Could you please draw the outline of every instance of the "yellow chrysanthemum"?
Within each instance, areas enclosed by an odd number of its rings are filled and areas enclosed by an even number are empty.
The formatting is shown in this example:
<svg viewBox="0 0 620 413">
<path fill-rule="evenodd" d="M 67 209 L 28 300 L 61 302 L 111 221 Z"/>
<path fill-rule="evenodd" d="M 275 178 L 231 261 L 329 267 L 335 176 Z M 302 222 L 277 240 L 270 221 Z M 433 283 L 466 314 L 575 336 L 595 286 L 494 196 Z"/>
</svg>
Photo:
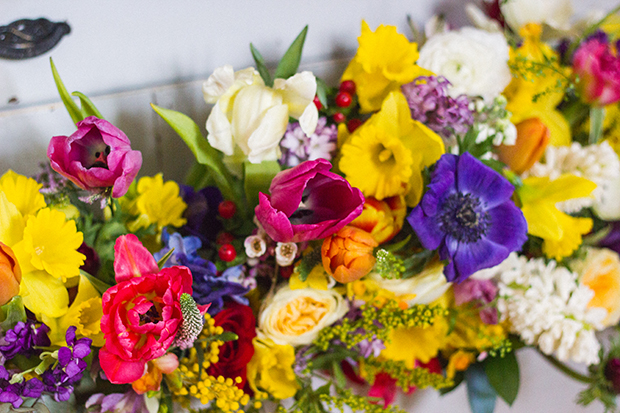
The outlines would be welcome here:
<svg viewBox="0 0 620 413">
<path fill-rule="evenodd" d="M 29 264 L 38 270 L 44 270 L 52 276 L 64 280 L 70 277 L 79 275 L 79 268 L 83 264 L 85 256 L 77 251 L 83 241 L 83 234 L 78 232 L 74 221 L 66 220 L 64 213 L 44 207 L 37 214 L 29 217 L 23 235 L 23 249 L 30 257 L 27 263 L 20 263 L 24 269 Z"/>
<path fill-rule="evenodd" d="M 556 87 L 559 82 L 563 82 L 570 74 L 570 69 L 560 67 L 557 63 L 547 63 L 558 58 L 557 53 L 539 39 L 543 30 L 540 25 L 529 23 L 519 31 L 524 40 L 522 45 L 516 50 L 511 50 L 509 62 L 512 68 L 516 66 L 520 68 L 517 72 L 513 71 L 513 79 L 504 92 L 508 102 L 506 109 L 513 113 L 511 121 L 516 124 L 526 119 L 535 118 L 540 119 L 550 131 L 550 143 L 555 146 L 564 145 L 569 145 L 571 141 L 570 125 L 564 117 L 556 108 L 563 98 L 564 92 Z M 542 76 L 528 72 L 528 64 L 538 65 L 532 70 L 542 71 Z M 538 95 L 536 102 L 534 102 L 534 95 Z"/>
<path fill-rule="evenodd" d="M 42 186 L 33 179 L 16 173 L 9 169 L 0 179 L 0 191 L 5 193 L 7 200 L 16 206 L 19 211 L 24 217 L 28 215 L 34 214 L 40 209 L 46 206 L 43 195 L 39 191 Z"/>
<path fill-rule="evenodd" d="M 423 189 L 422 170 L 437 161 L 444 152 L 444 146 L 440 137 L 421 123 L 411 119 L 409 107 L 403 95 L 398 92 L 391 92 L 383 103 L 381 110 L 351 134 L 341 148 L 341 157 L 339 161 L 339 168 L 346 176 L 351 185 L 360 189 L 365 196 L 373 197 L 379 200 L 396 195 L 406 195 L 407 206 L 415 206 L 419 201 Z"/>
<path fill-rule="evenodd" d="M 547 177 L 530 177 L 525 179 L 521 188 L 517 191 L 522 205 L 521 209 L 528 224 L 528 233 L 544 239 L 543 251 L 547 256 L 559 260 L 572 254 L 582 243 L 582 235 L 590 231 L 593 221 L 589 218 L 579 218 L 573 217 L 561 211 L 556 207 L 557 203 L 570 199 L 588 197 L 597 185 L 590 180 L 570 174 L 565 174 L 552 181 Z"/>
<path fill-rule="evenodd" d="M 162 228 L 169 225 L 177 227 L 184 225 L 187 220 L 181 217 L 187 206 L 183 200 L 179 195 L 179 185 L 172 181 L 163 182 L 163 175 L 160 173 L 152 177 L 144 177 L 139 180 L 135 192 L 135 198 L 132 199 L 130 194 L 121 199 L 121 206 L 129 212 L 138 216 L 137 219 L 128 225 L 130 231 L 135 231 L 141 228 L 156 224 L 159 233 Z"/>
<path fill-rule="evenodd" d="M 359 45 L 356 56 L 352 60 L 342 76 L 342 80 L 351 80 L 355 81 L 358 98 L 362 112 L 370 112 L 378 110 L 381 106 L 383 99 L 392 91 L 396 90 L 402 85 L 412 81 L 419 76 L 426 76 L 432 73 L 415 65 L 419 55 L 416 43 L 410 43 L 404 35 L 397 33 L 396 27 L 380 25 L 373 33 L 366 22 L 362 20 L 362 30 L 361 35 L 358 39 Z"/>
</svg>

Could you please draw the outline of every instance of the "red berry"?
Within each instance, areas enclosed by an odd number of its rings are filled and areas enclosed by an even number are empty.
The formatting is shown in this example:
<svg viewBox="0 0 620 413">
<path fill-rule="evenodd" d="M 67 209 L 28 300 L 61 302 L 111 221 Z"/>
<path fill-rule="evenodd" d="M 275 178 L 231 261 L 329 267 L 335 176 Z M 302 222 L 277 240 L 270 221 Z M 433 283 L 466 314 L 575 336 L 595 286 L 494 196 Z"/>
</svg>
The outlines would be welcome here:
<svg viewBox="0 0 620 413">
<path fill-rule="evenodd" d="M 280 275 L 282 278 L 289 279 L 293 272 L 294 268 L 294 266 L 292 265 L 290 265 L 286 267 L 280 267 Z"/>
<path fill-rule="evenodd" d="M 340 84 L 339 91 L 341 92 L 345 92 L 352 96 L 355 95 L 356 91 L 356 86 L 353 80 L 345 80 Z"/>
<path fill-rule="evenodd" d="M 218 211 L 220 216 L 225 219 L 229 219 L 233 217 L 235 215 L 237 208 L 234 202 L 229 200 L 225 200 L 218 205 Z"/>
<path fill-rule="evenodd" d="M 230 244 L 234 240 L 234 236 L 228 232 L 222 232 L 217 235 L 216 240 L 216 244 L 219 245 Z"/>
<path fill-rule="evenodd" d="M 355 118 L 351 118 L 347 123 L 347 128 L 350 133 L 353 133 L 358 127 L 362 125 L 363 122 L 359 119 Z"/>
<path fill-rule="evenodd" d="M 345 121 L 346 119 L 345 115 L 339 112 L 338 112 L 333 115 L 333 120 L 337 123 L 341 123 Z"/>
<path fill-rule="evenodd" d="M 318 96 L 315 95 L 314 100 L 313 98 L 313 103 L 314 103 L 317 109 L 318 110 L 320 111 L 321 110 L 323 106 Z"/>
<path fill-rule="evenodd" d="M 226 262 L 230 262 L 234 260 L 236 258 L 237 254 L 235 249 L 233 245 L 231 244 L 225 244 L 220 247 L 220 248 L 218 252 L 219 258 L 224 261 Z"/>
<path fill-rule="evenodd" d="M 336 105 L 340 107 L 345 108 L 351 105 L 352 99 L 351 95 L 349 93 L 345 92 L 339 92 L 336 96 L 335 101 Z"/>
</svg>

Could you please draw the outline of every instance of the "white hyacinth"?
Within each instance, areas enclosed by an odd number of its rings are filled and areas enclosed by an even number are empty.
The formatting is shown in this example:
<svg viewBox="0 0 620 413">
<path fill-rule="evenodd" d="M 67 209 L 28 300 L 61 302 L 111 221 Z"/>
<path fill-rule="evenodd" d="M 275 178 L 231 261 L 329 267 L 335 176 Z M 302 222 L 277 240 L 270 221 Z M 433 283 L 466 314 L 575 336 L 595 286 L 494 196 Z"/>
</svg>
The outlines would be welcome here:
<svg viewBox="0 0 620 413">
<path fill-rule="evenodd" d="M 531 260 L 513 253 L 504 262 L 493 269 L 498 282 L 499 292 L 497 305 L 500 313 L 500 321 L 508 321 L 511 332 L 518 334 L 526 344 L 538 346 L 542 352 L 549 355 L 553 354 L 561 361 L 571 360 L 575 362 L 590 364 L 598 363 L 600 345 L 595 335 L 595 330 L 602 329 L 602 321 L 606 316 L 606 310 L 599 308 L 588 308 L 587 305 L 595 293 L 586 286 L 578 284 L 578 275 L 563 267 L 558 267 L 554 260 L 545 265 L 544 259 L 535 259 Z"/>
<path fill-rule="evenodd" d="M 566 173 L 585 178 L 597 184 L 597 188 L 592 193 L 593 198 L 577 198 L 558 203 L 558 208 L 567 213 L 574 213 L 586 207 L 591 207 L 595 203 L 599 203 L 604 197 L 605 192 L 620 175 L 620 163 L 618 156 L 607 142 L 603 141 L 602 143 L 583 147 L 578 143 L 574 143 L 570 146 L 549 146 L 545 151 L 544 163 L 537 162 L 527 173 L 532 176 L 543 177 L 548 177 L 553 180 Z"/>
</svg>

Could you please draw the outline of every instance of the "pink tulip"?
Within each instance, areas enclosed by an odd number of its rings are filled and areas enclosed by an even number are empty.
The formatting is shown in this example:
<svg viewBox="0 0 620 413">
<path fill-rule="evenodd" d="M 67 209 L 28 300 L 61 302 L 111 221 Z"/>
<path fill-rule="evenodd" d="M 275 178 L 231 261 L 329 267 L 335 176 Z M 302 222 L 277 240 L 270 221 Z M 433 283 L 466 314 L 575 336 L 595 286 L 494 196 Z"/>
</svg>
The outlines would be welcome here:
<svg viewBox="0 0 620 413">
<path fill-rule="evenodd" d="M 597 106 L 604 106 L 617 102 L 620 98 L 620 57 L 617 52 L 618 43 L 615 45 L 610 44 L 605 33 L 599 33 L 583 43 L 580 46 L 576 51 L 573 58 L 573 69 L 575 73 L 579 78 L 578 86 L 584 101 Z"/>
<path fill-rule="evenodd" d="M 105 120 L 92 116 L 77 123 L 77 131 L 70 136 L 56 136 L 51 139 L 48 149 L 47 155 L 51 162 L 51 167 L 57 172 L 69 179 L 80 188 L 91 191 L 102 191 L 107 188 L 113 187 L 112 196 L 116 198 L 123 196 L 136 176 L 142 164 L 142 156 L 139 151 L 131 149 L 130 142 L 126 135 L 120 130 Z"/>
<path fill-rule="evenodd" d="M 259 204 L 255 210 L 256 217 L 269 236 L 277 242 L 299 242 L 325 238 L 335 233 L 362 213 L 365 198 L 357 188 L 352 188 L 344 178 L 329 171 L 331 165 L 325 158 L 304 162 L 293 168 L 278 173 L 269 187 L 271 197 L 259 192 Z"/>
</svg>

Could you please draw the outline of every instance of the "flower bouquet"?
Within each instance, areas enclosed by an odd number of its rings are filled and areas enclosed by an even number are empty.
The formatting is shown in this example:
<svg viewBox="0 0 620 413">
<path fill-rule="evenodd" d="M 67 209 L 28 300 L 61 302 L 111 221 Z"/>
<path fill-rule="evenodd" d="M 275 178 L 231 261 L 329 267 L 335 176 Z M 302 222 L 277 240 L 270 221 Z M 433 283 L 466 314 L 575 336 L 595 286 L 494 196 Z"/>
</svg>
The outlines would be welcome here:
<svg viewBox="0 0 620 413">
<path fill-rule="evenodd" d="M 56 87 L 77 129 L 51 138 L 47 153 L 49 161 L 33 179 L 8 170 L 0 179 L 0 410 L 4 411 L 177 412 L 253 412 L 402 411 L 393 403 L 396 393 L 431 387 L 445 393 L 466 385 L 472 413 L 491 412 L 498 397 L 512 405 L 519 391 L 519 363 L 514 354 L 524 347 L 536 348 L 549 362 L 589 387 L 579 395 L 578 403 L 602 402 L 606 410 L 614 410 L 620 387 L 620 340 L 615 329 L 620 319 L 620 65 L 617 10 L 585 24 L 568 27 L 562 0 L 533 16 L 522 12 L 524 1 L 484 3 L 485 10 L 468 9 L 476 26 L 452 30 L 439 17 L 429 21 L 422 32 L 411 23 L 413 42 L 390 25 L 372 28 L 362 21 L 358 49 L 336 86 L 327 85 L 308 71 L 298 72 L 307 27 L 298 35 L 273 71 L 252 44 L 250 50 L 257 66 L 235 71 L 231 66 L 218 67 L 203 85 L 204 100 L 212 106 L 205 129 L 180 112 L 151 105 L 192 151 L 196 160 L 182 185 L 158 175 L 137 178 L 143 158 L 123 132 L 106 120 L 89 98 L 78 92 L 69 95 L 52 61 Z"/>
</svg>

